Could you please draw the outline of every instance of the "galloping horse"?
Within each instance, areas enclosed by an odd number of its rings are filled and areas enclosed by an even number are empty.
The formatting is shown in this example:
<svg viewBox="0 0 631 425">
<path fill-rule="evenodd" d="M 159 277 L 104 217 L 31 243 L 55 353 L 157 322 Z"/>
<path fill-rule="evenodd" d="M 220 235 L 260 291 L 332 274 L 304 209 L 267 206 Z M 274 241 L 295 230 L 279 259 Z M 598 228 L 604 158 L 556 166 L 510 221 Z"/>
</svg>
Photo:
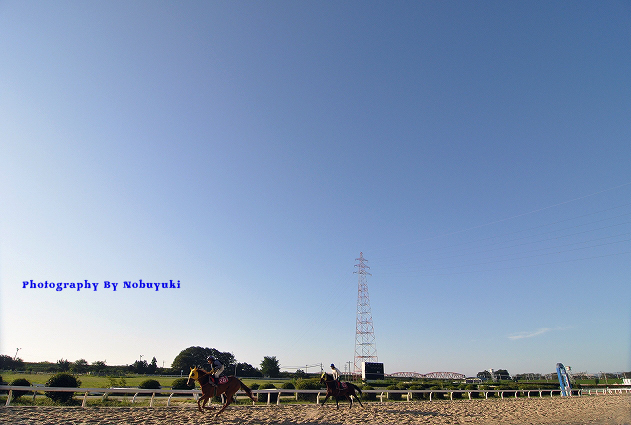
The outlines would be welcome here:
<svg viewBox="0 0 631 425">
<path fill-rule="evenodd" d="M 359 404 L 363 407 L 360 399 L 355 391 L 361 395 L 362 393 L 360 388 L 349 382 L 339 382 L 329 378 L 329 375 L 323 372 L 321 376 L 320 382 L 325 384 L 327 388 L 327 393 L 322 405 L 326 402 L 329 396 L 333 396 L 336 402 L 336 406 L 339 410 L 339 398 L 344 397 L 349 400 L 350 404 L 349 408 L 352 408 L 353 401 L 352 397 L 355 397 Z"/>
<path fill-rule="evenodd" d="M 200 382 L 202 396 L 197 401 L 199 411 L 203 413 L 203 409 L 215 410 L 215 407 L 205 407 L 206 403 L 211 397 L 225 394 L 226 398 L 226 402 L 216 415 L 218 415 L 232 402 L 234 394 L 240 389 L 243 389 L 253 402 L 257 401 L 250 389 L 237 378 L 233 376 L 223 376 L 219 378 L 216 386 L 210 383 L 211 373 L 196 367 L 191 369 L 187 383 L 188 386 L 191 380 Z"/>
</svg>

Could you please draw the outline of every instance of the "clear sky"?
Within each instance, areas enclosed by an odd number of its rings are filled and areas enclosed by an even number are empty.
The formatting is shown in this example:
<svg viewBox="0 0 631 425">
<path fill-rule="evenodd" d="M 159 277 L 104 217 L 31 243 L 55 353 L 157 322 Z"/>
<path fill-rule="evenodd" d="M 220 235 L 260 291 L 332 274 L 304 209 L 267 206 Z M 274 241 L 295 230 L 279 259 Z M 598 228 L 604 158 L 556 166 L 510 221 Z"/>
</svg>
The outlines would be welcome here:
<svg viewBox="0 0 631 425">
<path fill-rule="evenodd" d="M 232 352 L 238 360 L 258 367 L 264 356 L 276 356 L 283 368 L 334 362 L 340 367 L 354 358 L 357 291 L 356 259 L 362 251 L 372 274 L 368 280 L 378 356 L 387 373 L 450 371 L 470 375 L 492 367 L 513 373 L 552 372 L 557 362 L 588 372 L 631 370 L 631 5 L 626 1 L 432 2 L 313 2 L 0 1 L 0 352 L 28 361 L 103 360 L 111 366 L 154 357 L 167 367 L 181 350 L 194 345 Z M 31 279 L 35 282 L 100 282 L 97 291 L 22 288 Z M 123 281 L 181 281 L 180 289 L 122 289 Z M 104 281 L 120 283 L 117 292 L 103 287 Z"/>
</svg>

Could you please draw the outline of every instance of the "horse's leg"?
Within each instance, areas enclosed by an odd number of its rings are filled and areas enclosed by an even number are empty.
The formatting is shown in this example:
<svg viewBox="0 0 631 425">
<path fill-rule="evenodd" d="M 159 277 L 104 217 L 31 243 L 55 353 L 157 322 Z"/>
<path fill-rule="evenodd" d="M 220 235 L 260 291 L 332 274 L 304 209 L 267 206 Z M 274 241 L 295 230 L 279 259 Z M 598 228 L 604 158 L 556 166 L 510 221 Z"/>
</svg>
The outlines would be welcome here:
<svg viewBox="0 0 631 425">
<path fill-rule="evenodd" d="M 327 394 L 324 400 L 321 404 L 322 407 L 328 399 L 330 395 L 330 394 L 327 393 Z"/>
<path fill-rule="evenodd" d="M 238 386 L 236 389 L 232 388 L 228 388 L 225 393 L 226 400 L 225 403 L 221 409 L 217 412 L 216 416 L 217 416 L 222 412 L 223 412 L 226 407 L 231 403 L 234 395 L 238 389 Z"/>
<path fill-rule="evenodd" d="M 203 393 L 201 397 L 199 398 L 197 402 L 198 404 L 198 408 L 200 412 L 203 412 L 203 409 L 209 409 L 209 408 L 205 406 L 208 400 L 208 395 L 204 393 Z"/>
<path fill-rule="evenodd" d="M 363 408 L 363 406 L 361 402 L 360 397 L 355 394 L 353 394 L 354 398 L 358 401 L 361 407 Z"/>
<path fill-rule="evenodd" d="M 215 410 L 215 407 L 211 406 L 206 406 L 207 402 L 210 400 L 211 396 L 210 394 L 206 394 L 204 397 L 203 403 L 202 406 L 203 409 L 211 410 Z"/>
<path fill-rule="evenodd" d="M 349 409 L 352 408 L 353 400 L 351 395 L 347 394 L 346 397 L 349 401 L 350 402 Z"/>
<path fill-rule="evenodd" d="M 227 398 L 225 403 L 221 409 L 216 413 L 216 417 L 217 416 L 224 411 L 224 410 L 231 402 L 231 398 Z"/>
<path fill-rule="evenodd" d="M 339 397 L 337 396 L 335 396 L 336 404 L 336 408 L 339 409 Z"/>
<path fill-rule="evenodd" d="M 211 406 L 206 406 L 207 402 L 209 401 L 212 396 L 212 394 L 210 390 L 206 392 L 203 392 L 203 395 L 200 401 L 203 401 L 202 408 L 204 409 L 211 410 L 215 410 L 215 407 Z"/>
</svg>

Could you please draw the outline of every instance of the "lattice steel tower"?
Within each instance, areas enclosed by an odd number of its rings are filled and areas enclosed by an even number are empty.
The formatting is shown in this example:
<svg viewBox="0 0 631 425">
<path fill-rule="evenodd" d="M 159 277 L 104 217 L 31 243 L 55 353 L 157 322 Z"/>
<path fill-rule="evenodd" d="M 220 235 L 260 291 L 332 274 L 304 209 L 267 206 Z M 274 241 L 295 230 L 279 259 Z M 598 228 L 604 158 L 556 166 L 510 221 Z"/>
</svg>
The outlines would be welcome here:
<svg viewBox="0 0 631 425">
<path fill-rule="evenodd" d="M 359 262 L 354 266 L 359 269 L 353 273 L 358 273 L 358 295 L 357 304 L 356 327 L 355 353 L 354 360 L 354 375 L 361 375 L 362 362 L 378 362 L 372 316 L 371 312 L 369 295 L 366 280 L 366 275 L 372 275 L 365 270 L 371 268 L 365 264 L 366 261 L 360 251 L 360 257 L 355 260 Z"/>
</svg>

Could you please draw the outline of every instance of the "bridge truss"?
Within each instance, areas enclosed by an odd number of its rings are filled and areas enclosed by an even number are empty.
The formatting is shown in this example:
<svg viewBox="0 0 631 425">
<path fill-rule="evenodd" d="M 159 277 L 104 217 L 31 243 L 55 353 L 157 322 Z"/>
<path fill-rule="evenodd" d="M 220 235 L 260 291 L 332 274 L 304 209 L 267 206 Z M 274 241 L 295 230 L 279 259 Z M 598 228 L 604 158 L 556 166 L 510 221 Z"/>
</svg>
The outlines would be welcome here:
<svg viewBox="0 0 631 425">
<path fill-rule="evenodd" d="M 407 378 L 430 379 L 456 380 L 464 379 L 467 377 L 463 374 L 452 372 L 433 372 L 426 374 L 422 374 L 415 372 L 398 372 L 387 375 L 391 377 Z"/>
</svg>

